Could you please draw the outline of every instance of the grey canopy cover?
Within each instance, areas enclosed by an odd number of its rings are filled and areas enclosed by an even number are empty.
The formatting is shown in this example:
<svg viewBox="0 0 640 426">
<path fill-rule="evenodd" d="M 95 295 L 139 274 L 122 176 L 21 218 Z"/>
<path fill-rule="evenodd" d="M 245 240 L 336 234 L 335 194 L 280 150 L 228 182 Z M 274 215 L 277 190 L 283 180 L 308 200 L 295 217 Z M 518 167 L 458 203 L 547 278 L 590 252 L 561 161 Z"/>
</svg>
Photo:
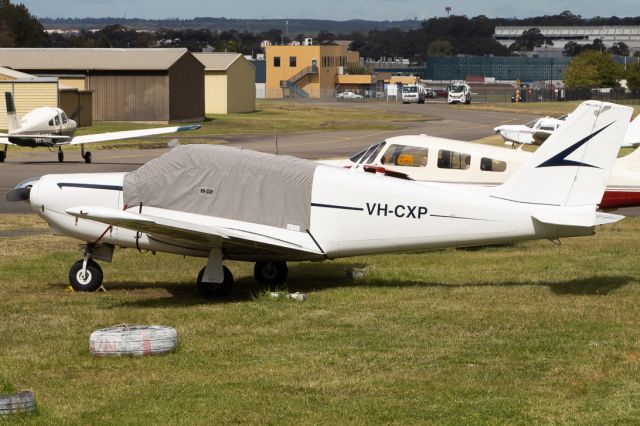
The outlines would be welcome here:
<svg viewBox="0 0 640 426">
<path fill-rule="evenodd" d="M 177 147 L 160 157 L 125 175 L 123 187 L 125 205 L 131 207 L 139 205 L 155 207 L 249 222 L 297 230 L 304 231 L 309 229 L 311 192 L 316 163 L 298 158 L 261 153 L 249 150 L 211 145 L 188 145 Z"/>
</svg>

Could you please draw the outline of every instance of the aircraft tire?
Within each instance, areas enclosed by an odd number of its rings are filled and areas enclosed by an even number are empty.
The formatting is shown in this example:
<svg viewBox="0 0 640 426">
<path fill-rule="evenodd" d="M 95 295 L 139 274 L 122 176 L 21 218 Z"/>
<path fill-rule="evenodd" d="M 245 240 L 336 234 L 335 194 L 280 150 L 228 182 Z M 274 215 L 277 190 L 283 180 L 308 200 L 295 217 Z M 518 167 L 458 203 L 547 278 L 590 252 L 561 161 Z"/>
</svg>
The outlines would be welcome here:
<svg viewBox="0 0 640 426">
<path fill-rule="evenodd" d="M 4 162 L 6 157 L 6 155 L 4 151 L 0 151 L 0 162 Z"/>
<path fill-rule="evenodd" d="M 124 355 L 139 356 L 165 354 L 175 352 L 178 344 L 178 337 L 177 332 L 174 328 L 170 327 L 155 325 L 148 326 L 138 325 L 125 325 L 116 326 L 97 330 L 91 333 L 89 340 L 90 353 L 95 356 L 120 356 Z"/>
<path fill-rule="evenodd" d="M 84 159 L 85 163 L 90 164 L 92 161 L 92 153 L 87 151 L 84 155 Z"/>
<path fill-rule="evenodd" d="M 82 273 L 83 260 L 80 260 L 73 264 L 69 271 L 69 280 L 74 290 L 84 292 L 93 292 L 98 290 L 102 284 L 103 280 L 103 272 L 100 266 L 94 260 L 89 260 L 87 264 L 87 275 L 83 278 Z"/>
<path fill-rule="evenodd" d="M 202 281 L 205 269 L 203 267 L 198 274 L 197 279 L 197 287 L 201 295 L 206 299 L 210 299 L 229 295 L 232 289 L 234 280 L 232 273 L 226 266 L 223 266 L 223 273 L 224 277 L 222 283 L 210 283 Z"/>
<path fill-rule="evenodd" d="M 11 414 L 32 413 L 36 412 L 36 405 L 35 396 L 33 392 L 29 390 L 18 392 L 17 393 L 0 395 L 0 420 Z"/>
<path fill-rule="evenodd" d="M 286 280 L 288 275 L 288 268 L 286 262 L 282 261 L 258 261 L 254 267 L 254 277 L 258 283 L 273 285 L 283 284 Z"/>
<path fill-rule="evenodd" d="M 63 162 L 64 160 L 64 155 L 63 151 L 58 151 L 58 160 L 59 162 Z"/>
</svg>

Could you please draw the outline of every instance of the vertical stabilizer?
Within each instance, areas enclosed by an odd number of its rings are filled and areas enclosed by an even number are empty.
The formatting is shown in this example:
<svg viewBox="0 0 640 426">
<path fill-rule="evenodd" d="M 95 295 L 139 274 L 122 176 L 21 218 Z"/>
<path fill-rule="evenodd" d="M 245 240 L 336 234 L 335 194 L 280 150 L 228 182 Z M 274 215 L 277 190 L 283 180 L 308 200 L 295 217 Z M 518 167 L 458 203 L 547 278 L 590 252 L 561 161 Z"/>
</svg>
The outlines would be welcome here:
<svg viewBox="0 0 640 426">
<path fill-rule="evenodd" d="M 7 117 L 8 121 L 8 131 L 11 132 L 20 129 L 19 120 L 17 116 L 14 100 L 11 92 L 5 92 L 6 108 Z"/>
<path fill-rule="evenodd" d="M 582 103 L 534 154 L 530 160 L 514 173 L 504 184 L 493 189 L 491 196 L 524 203 L 571 207 L 576 206 L 593 206 L 600 203 L 618 152 L 628 126 L 633 109 L 625 106 L 596 101 L 587 101 Z"/>
</svg>

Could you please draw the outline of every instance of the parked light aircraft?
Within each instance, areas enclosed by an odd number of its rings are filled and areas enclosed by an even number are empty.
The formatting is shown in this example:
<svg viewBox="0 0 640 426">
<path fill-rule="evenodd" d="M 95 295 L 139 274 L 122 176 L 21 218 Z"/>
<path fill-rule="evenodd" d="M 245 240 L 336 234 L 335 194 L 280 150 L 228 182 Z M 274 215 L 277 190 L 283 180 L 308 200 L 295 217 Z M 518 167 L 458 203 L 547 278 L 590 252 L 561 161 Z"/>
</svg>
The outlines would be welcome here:
<svg viewBox="0 0 640 426">
<path fill-rule="evenodd" d="M 506 144 L 520 145 L 527 144 L 540 145 L 563 123 L 567 116 L 566 114 L 558 118 L 549 117 L 549 116 L 539 118 L 523 125 L 503 125 L 495 127 L 494 131 L 502 136 Z M 638 116 L 630 124 L 620 147 L 636 147 L 640 146 L 640 121 Z"/>
<path fill-rule="evenodd" d="M 357 153 L 348 159 L 325 160 L 320 163 L 342 167 L 352 168 L 423 181 L 481 186 L 494 186 L 502 184 L 517 170 L 534 155 L 528 151 L 507 149 L 490 145 L 439 138 L 425 135 L 407 135 L 389 138 Z M 640 206 L 640 147 L 631 153 L 616 160 L 603 197 L 600 203 L 600 208 L 607 209 L 634 206 Z"/>
<path fill-rule="evenodd" d="M 69 119 L 62 109 L 51 107 L 40 107 L 29 112 L 21 120 L 17 115 L 13 97 L 11 92 L 5 92 L 6 107 L 8 120 L 8 134 L 0 134 L 0 145 L 4 145 L 4 149 L 0 153 L 0 162 L 5 162 L 8 145 L 15 145 L 35 148 L 39 147 L 58 148 L 58 162 L 64 162 L 63 146 L 80 145 L 82 157 L 86 163 L 91 163 L 92 155 L 90 151 L 85 152 L 84 144 L 143 137 L 198 129 L 200 125 L 177 126 L 86 135 L 74 136 L 78 124 L 73 120 Z"/>
<path fill-rule="evenodd" d="M 311 161 L 220 146 L 202 145 L 179 146 L 130 173 L 66 174 L 47 175 L 19 186 L 7 194 L 8 201 L 27 200 L 56 235 L 65 235 L 84 241 L 84 257 L 71 267 L 68 278 L 75 289 L 89 291 L 99 288 L 104 274 L 95 260 L 110 261 L 115 246 L 201 257 L 209 259 L 195 281 L 204 297 L 227 295 L 234 279 L 222 259 L 255 261 L 254 276 L 259 282 L 282 283 L 288 275 L 286 261 L 319 260 L 378 253 L 492 244 L 531 239 L 548 239 L 592 235 L 596 225 L 617 222 L 622 216 L 596 212 L 632 111 L 629 107 L 594 101 L 582 103 L 569 120 L 502 185 L 483 191 L 410 181 L 319 164 Z"/>
</svg>

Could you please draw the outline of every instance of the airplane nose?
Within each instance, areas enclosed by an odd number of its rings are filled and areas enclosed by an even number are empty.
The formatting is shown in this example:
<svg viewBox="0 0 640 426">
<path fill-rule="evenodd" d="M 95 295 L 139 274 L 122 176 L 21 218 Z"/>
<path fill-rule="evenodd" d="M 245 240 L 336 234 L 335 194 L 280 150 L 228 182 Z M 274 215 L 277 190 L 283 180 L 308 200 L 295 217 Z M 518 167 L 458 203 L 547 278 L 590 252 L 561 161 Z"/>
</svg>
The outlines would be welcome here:
<svg viewBox="0 0 640 426">
<path fill-rule="evenodd" d="M 40 178 L 38 177 L 34 177 L 26 180 L 16 185 L 14 189 L 10 191 L 6 194 L 6 199 L 8 202 L 23 201 L 30 201 L 30 196 L 31 188 L 37 183 Z"/>
</svg>

